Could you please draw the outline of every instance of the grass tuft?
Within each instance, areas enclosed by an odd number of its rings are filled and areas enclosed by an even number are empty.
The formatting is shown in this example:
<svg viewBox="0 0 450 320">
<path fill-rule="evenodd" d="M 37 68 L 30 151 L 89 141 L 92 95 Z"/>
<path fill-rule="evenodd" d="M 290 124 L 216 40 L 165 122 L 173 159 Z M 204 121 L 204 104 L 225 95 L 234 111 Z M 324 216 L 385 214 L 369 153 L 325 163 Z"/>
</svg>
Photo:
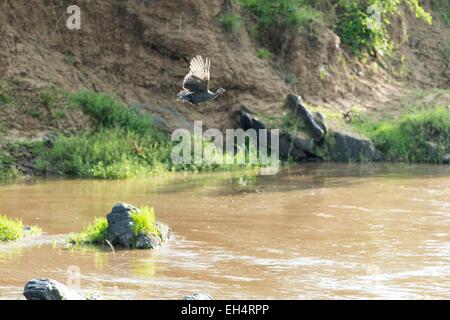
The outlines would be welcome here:
<svg viewBox="0 0 450 320">
<path fill-rule="evenodd" d="M 18 219 L 16 220 L 11 219 L 3 215 L 0 215 L 0 242 L 17 240 L 24 237 L 28 235 L 35 235 L 41 233 L 40 229 L 36 227 L 32 227 L 27 231 L 22 221 Z"/>
<path fill-rule="evenodd" d="M 104 244 L 107 239 L 107 235 L 108 223 L 106 218 L 96 218 L 93 223 L 89 224 L 82 232 L 72 237 L 68 241 L 68 243 L 74 245 L 99 245 Z"/>
</svg>

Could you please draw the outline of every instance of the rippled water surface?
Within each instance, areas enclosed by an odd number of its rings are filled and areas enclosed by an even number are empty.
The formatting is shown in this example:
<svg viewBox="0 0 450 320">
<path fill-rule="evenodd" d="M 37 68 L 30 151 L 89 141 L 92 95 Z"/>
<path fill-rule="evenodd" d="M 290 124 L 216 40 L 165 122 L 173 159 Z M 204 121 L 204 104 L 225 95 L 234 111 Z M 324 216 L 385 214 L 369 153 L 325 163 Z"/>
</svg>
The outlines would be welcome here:
<svg viewBox="0 0 450 320">
<path fill-rule="evenodd" d="M 149 180 L 119 181 L 49 180 L 0 185 L 0 213 L 21 219 L 27 224 L 37 224 L 46 233 L 42 236 L 9 244 L 0 244 L 0 299 L 22 299 L 22 289 L 27 280 L 38 277 L 54 278 L 86 293 L 101 292 L 106 299 L 177 299 L 194 292 L 210 293 L 216 299 L 235 298 L 239 299 L 394 298 L 450 298 L 450 168 L 445 166 L 327 165 L 302 165 L 288 169 L 276 176 L 256 176 L 241 173 L 182 176 L 161 181 Z M 175 235 L 169 245 L 155 251 L 134 251 L 68 250 L 59 244 L 67 234 L 79 231 L 95 217 L 107 214 L 115 203 L 120 201 L 154 206 L 159 219 L 172 227 Z"/>
</svg>

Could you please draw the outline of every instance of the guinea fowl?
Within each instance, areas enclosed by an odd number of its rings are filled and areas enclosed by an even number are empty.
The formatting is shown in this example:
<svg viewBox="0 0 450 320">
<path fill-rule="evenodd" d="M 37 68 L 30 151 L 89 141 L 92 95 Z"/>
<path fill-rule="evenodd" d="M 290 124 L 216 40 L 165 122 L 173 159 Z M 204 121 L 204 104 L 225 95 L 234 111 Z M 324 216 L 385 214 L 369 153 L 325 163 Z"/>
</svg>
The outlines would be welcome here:
<svg viewBox="0 0 450 320">
<path fill-rule="evenodd" d="M 225 92 L 225 89 L 219 88 L 216 92 L 212 92 L 209 90 L 210 70 L 210 61 L 207 57 L 205 62 L 201 56 L 198 55 L 192 59 L 190 63 L 190 71 L 184 79 L 183 86 L 183 90 L 178 93 L 178 99 L 183 102 L 193 104 L 198 104 L 203 102 L 212 101 Z"/>
</svg>

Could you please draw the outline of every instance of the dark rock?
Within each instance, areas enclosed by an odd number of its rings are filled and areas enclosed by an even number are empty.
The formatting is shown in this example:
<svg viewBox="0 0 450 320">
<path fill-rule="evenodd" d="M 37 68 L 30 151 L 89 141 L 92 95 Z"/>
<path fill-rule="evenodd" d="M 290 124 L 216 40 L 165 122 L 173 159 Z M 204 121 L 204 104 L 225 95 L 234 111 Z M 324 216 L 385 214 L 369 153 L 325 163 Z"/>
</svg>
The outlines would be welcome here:
<svg viewBox="0 0 450 320">
<path fill-rule="evenodd" d="M 301 147 L 298 146 L 302 145 L 296 137 L 289 133 L 283 133 L 280 135 L 279 146 L 279 152 L 280 158 L 286 160 L 290 158 L 297 162 L 303 161 L 307 158 L 307 154 L 303 151 Z"/>
<path fill-rule="evenodd" d="M 168 241 L 170 238 L 171 234 L 171 230 L 169 226 L 168 225 L 161 222 L 157 222 L 156 225 L 156 227 L 160 235 L 161 239 L 163 243 Z"/>
<path fill-rule="evenodd" d="M 144 234 L 140 233 L 136 238 L 136 248 L 139 249 L 154 249 L 160 246 L 161 244 L 161 239 L 157 236 L 153 234 Z"/>
<path fill-rule="evenodd" d="M 27 300 L 86 300 L 86 298 L 73 291 L 57 281 L 50 279 L 35 279 L 28 282 L 25 286 L 23 294 Z"/>
<path fill-rule="evenodd" d="M 194 294 L 187 296 L 184 297 L 183 300 L 213 300 L 213 299 L 210 295 L 198 293 L 194 293 Z"/>
<path fill-rule="evenodd" d="M 436 163 L 440 162 L 440 158 L 439 145 L 436 143 L 430 141 L 426 141 L 428 142 L 425 142 L 427 148 L 428 156 L 430 161 Z"/>
<path fill-rule="evenodd" d="M 121 203 L 114 206 L 111 213 L 107 215 L 108 225 L 108 239 L 110 243 L 114 246 L 119 246 L 127 248 L 131 248 L 133 244 L 133 222 L 131 218 L 131 213 L 135 212 L 140 210 L 129 204 Z"/>
<path fill-rule="evenodd" d="M 367 138 L 356 135 L 352 133 L 335 131 L 334 134 L 334 145 L 331 146 L 330 151 L 334 160 L 341 162 L 348 162 L 352 161 L 356 162 L 367 161 L 373 161 L 376 157 L 376 150 L 371 140 Z"/>
<path fill-rule="evenodd" d="M 300 96 L 292 95 L 294 94 L 289 94 L 286 99 L 285 107 L 292 112 L 298 117 L 304 121 L 308 128 L 313 139 L 317 142 L 322 141 L 325 135 L 326 131 L 325 119 L 324 118 L 320 119 L 322 126 L 318 124 L 316 120 L 313 116 L 311 112 L 306 108 Z M 320 114 L 319 118 L 324 115 Z"/>
<path fill-rule="evenodd" d="M 450 154 L 448 154 L 444 156 L 442 160 L 443 164 L 450 164 Z"/>
<path fill-rule="evenodd" d="M 235 121 L 237 125 L 238 126 L 244 130 L 253 129 L 258 130 L 256 131 L 263 129 L 267 129 L 267 126 L 261 121 L 247 112 L 240 110 L 235 113 Z"/>
</svg>

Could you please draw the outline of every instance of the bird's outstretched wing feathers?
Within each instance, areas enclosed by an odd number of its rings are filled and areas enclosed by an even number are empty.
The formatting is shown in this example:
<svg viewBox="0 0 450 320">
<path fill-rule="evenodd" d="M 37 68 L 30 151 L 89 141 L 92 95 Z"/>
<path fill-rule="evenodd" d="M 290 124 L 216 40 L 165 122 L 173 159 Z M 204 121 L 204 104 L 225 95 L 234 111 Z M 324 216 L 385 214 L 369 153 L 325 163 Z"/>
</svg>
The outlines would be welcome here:
<svg viewBox="0 0 450 320">
<path fill-rule="evenodd" d="M 210 72 L 210 60 L 206 57 L 205 62 L 201 56 L 196 56 L 191 60 L 190 67 L 190 71 L 185 78 L 183 84 L 183 88 L 191 92 L 195 92 L 202 93 L 207 92 L 209 88 Z"/>
</svg>

